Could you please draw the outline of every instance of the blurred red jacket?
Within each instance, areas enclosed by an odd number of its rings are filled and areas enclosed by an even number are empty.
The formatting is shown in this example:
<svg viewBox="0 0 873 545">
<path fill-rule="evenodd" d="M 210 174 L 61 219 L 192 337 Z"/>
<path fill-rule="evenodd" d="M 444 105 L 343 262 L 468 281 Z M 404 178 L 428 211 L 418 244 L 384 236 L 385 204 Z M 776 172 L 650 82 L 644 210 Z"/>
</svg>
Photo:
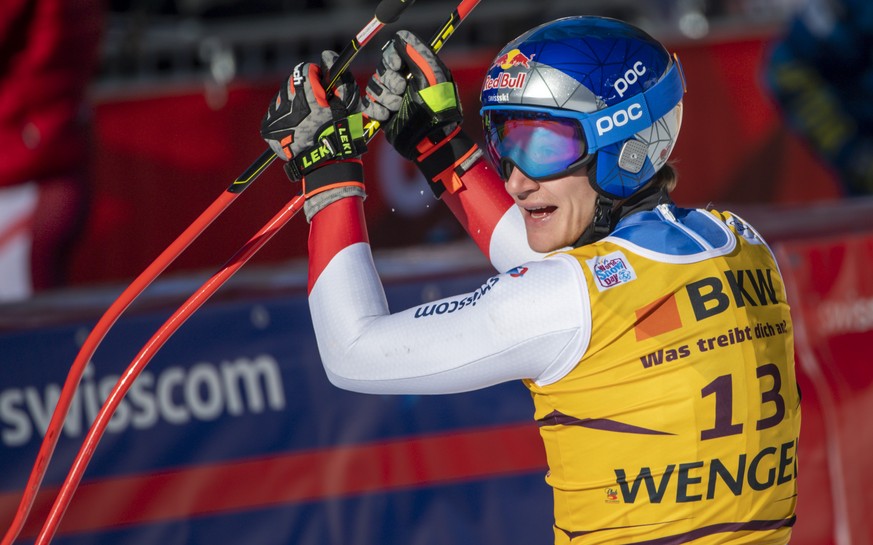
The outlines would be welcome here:
<svg viewBox="0 0 873 545">
<path fill-rule="evenodd" d="M 101 0 L 3 0 L 3 7 L 0 11 L 0 187 L 66 175 L 83 170 L 87 164 L 87 116 L 83 115 L 87 88 L 96 71 L 103 26 L 103 6 Z"/>
</svg>

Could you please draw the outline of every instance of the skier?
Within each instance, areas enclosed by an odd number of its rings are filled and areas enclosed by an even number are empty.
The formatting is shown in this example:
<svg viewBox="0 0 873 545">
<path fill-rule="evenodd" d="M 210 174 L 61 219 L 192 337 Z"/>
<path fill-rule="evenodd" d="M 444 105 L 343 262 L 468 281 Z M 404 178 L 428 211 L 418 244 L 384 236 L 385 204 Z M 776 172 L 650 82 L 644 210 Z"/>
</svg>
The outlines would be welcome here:
<svg viewBox="0 0 873 545">
<path fill-rule="evenodd" d="M 407 31 L 395 33 L 361 99 L 353 79 L 347 76 L 329 97 L 319 82 L 337 55 L 325 51 L 321 64 L 300 63 L 262 120 L 261 134 L 284 161 L 290 178 L 302 184 L 309 232 L 309 304 L 320 354 L 329 380 L 340 388 L 372 394 L 448 394 L 520 379 L 530 390 L 549 468 L 545 479 L 554 488 L 555 544 L 648 543 L 788 543 L 795 518 L 797 441 L 800 421 L 799 394 L 794 371 L 793 332 L 783 282 L 772 252 L 752 226 L 730 212 L 679 208 L 669 198 L 677 178 L 668 160 L 681 125 L 684 80 L 678 60 L 644 31 L 620 21 L 598 17 L 569 17 L 538 26 L 503 47 L 485 77 L 481 97 L 485 153 L 460 128 L 462 107 L 449 70 L 422 41 Z M 392 313 L 372 260 L 363 213 L 365 125 L 372 118 L 382 123 L 387 141 L 422 170 L 436 196 L 448 205 L 499 272 L 476 290 Z"/>
</svg>

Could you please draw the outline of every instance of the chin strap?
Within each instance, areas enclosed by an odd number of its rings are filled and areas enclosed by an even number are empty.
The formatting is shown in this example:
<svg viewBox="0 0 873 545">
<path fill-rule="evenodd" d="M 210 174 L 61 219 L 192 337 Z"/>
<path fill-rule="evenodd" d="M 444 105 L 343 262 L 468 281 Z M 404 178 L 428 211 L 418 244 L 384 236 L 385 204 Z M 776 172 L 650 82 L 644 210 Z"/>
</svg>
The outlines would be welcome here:
<svg viewBox="0 0 873 545">
<path fill-rule="evenodd" d="M 609 235 L 615 228 L 619 221 L 633 213 L 652 210 L 660 204 L 672 202 L 666 189 L 654 186 L 637 193 L 624 201 L 620 201 L 600 194 L 596 197 L 594 216 L 591 224 L 587 227 L 578 240 L 574 243 L 573 247 L 578 247 L 595 242 Z"/>
</svg>

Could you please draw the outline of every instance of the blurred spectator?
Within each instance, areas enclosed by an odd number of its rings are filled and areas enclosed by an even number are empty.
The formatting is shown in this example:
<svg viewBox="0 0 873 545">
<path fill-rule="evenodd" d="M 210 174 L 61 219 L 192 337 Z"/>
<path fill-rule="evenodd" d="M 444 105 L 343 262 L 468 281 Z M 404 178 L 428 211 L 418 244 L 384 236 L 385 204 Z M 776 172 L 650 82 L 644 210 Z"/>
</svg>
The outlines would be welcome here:
<svg viewBox="0 0 873 545">
<path fill-rule="evenodd" d="M 87 200 L 88 124 L 85 106 L 86 89 L 96 69 L 104 15 L 101 0 L 4 0 L 0 13 L 0 301 L 24 299 L 36 291 L 64 285 L 67 260 L 74 239 L 83 223 Z"/>
<path fill-rule="evenodd" d="M 766 83 L 789 123 L 828 164 L 838 177 L 847 195 L 873 195 L 873 72 L 873 3 L 868 0 L 808 0 L 789 23 L 785 36 L 775 44 L 765 69 Z"/>
</svg>

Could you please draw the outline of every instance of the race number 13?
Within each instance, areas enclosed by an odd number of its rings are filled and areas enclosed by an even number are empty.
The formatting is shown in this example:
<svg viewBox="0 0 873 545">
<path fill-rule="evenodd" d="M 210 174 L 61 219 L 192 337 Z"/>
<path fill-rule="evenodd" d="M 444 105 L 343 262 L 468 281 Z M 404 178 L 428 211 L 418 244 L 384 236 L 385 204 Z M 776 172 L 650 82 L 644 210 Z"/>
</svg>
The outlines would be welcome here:
<svg viewBox="0 0 873 545">
<path fill-rule="evenodd" d="M 728 374 L 720 376 L 701 389 L 702 397 L 714 396 L 715 402 L 715 418 L 714 427 L 701 431 L 701 441 L 715 438 L 741 434 L 743 430 L 743 423 L 732 423 L 733 403 L 732 375 Z M 764 430 L 778 425 L 783 419 L 785 415 L 785 402 L 780 392 L 782 385 L 781 375 L 778 367 L 774 363 L 769 363 L 756 368 L 756 374 L 759 379 L 767 377 L 772 377 L 772 388 L 761 392 L 761 404 L 766 405 L 773 405 L 773 414 L 757 421 L 756 430 Z"/>
</svg>

